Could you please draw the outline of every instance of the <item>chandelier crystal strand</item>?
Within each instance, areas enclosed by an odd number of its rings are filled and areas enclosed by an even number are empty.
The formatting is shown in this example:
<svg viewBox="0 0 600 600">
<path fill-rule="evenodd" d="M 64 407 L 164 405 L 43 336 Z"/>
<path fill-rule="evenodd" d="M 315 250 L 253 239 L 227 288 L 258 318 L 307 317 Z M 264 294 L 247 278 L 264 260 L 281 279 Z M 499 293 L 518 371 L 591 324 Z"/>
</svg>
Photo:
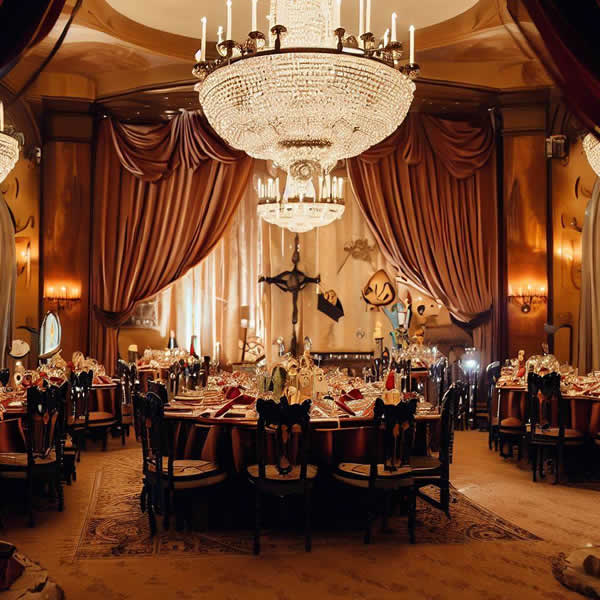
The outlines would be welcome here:
<svg viewBox="0 0 600 600">
<path fill-rule="evenodd" d="M 0 183 L 3 182 L 14 167 L 19 157 L 19 145 L 18 140 L 4 132 L 4 112 L 3 103 L 0 101 Z"/>
<path fill-rule="evenodd" d="M 588 160 L 596 175 L 600 177 L 600 142 L 593 134 L 589 133 L 583 138 L 583 147 Z"/>
<path fill-rule="evenodd" d="M 262 32 L 250 31 L 246 40 L 240 43 L 227 38 L 216 45 L 221 59 L 197 62 L 193 72 L 200 81 L 196 87 L 201 105 L 208 120 L 217 133 L 232 146 L 260 159 L 271 160 L 288 173 L 310 168 L 314 175 L 331 170 L 338 160 L 356 156 L 392 133 L 403 121 L 412 103 L 415 87 L 412 80 L 419 74 L 418 64 L 401 64 L 403 49 L 401 42 L 377 42 L 372 32 L 364 32 L 359 41 L 339 26 L 340 0 L 270 0 L 269 24 L 273 26 L 266 37 Z M 367 2 L 366 21 L 370 25 L 370 2 Z M 232 3 L 228 0 L 227 7 L 229 16 Z M 364 29 L 364 2 L 361 2 Z"/>
</svg>

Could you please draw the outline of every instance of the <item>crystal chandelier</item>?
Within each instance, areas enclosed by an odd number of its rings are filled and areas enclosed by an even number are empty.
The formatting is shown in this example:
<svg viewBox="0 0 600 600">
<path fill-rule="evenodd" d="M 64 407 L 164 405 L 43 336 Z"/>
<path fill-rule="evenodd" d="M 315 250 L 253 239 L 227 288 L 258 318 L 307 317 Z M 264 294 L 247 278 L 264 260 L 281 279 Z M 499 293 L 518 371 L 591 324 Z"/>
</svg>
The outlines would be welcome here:
<svg viewBox="0 0 600 600">
<path fill-rule="evenodd" d="M 214 130 L 232 146 L 260 159 L 271 160 L 296 180 L 308 171 L 313 176 L 328 174 L 338 160 L 358 155 L 394 132 L 403 121 L 412 103 L 415 86 L 412 80 L 419 74 L 419 68 L 414 61 L 414 28 L 411 27 L 411 49 L 409 62 L 402 65 L 403 47 L 396 34 L 396 14 L 392 14 L 392 27 L 379 42 L 370 30 L 370 0 L 361 0 L 359 39 L 347 33 L 340 23 L 341 0 L 271 0 L 268 36 L 257 29 L 257 0 L 252 0 L 252 27 L 247 39 L 240 43 L 231 39 L 232 2 L 227 0 L 227 27 L 225 39 L 219 27 L 217 47 L 220 57 L 214 61 L 206 61 L 206 19 L 202 18 L 202 44 L 193 73 L 200 81 L 196 86 L 202 108 Z"/>
<path fill-rule="evenodd" d="M 589 162 L 596 174 L 600 177 L 600 142 L 593 134 L 589 133 L 583 138 L 583 147 L 586 155 Z"/>
<path fill-rule="evenodd" d="M 327 175 L 318 176 L 318 195 L 311 179 L 301 180 L 288 175 L 284 192 L 281 196 L 279 178 L 269 178 L 264 182 L 258 178 L 257 189 L 259 201 L 257 208 L 257 215 L 267 222 L 297 233 L 307 232 L 316 227 L 325 226 L 342 217 L 345 209 L 344 200 L 344 178 Z"/>
<path fill-rule="evenodd" d="M 19 143 L 17 139 L 5 132 L 4 123 L 4 111 L 2 102 L 0 102 L 0 183 L 2 183 L 14 167 L 19 157 Z"/>
</svg>

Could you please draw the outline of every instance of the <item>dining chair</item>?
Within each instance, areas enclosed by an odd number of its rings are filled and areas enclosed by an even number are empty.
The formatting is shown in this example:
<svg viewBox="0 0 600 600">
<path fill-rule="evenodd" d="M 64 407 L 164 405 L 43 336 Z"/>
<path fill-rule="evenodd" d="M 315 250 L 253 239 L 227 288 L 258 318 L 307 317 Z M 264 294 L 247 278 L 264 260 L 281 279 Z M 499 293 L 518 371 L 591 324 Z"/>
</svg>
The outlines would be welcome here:
<svg viewBox="0 0 600 600">
<path fill-rule="evenodd" d="M 514 454 L 513 450 L 515 445 L 517 445 L 519 461 L 522 457 L 523 442 L 527 440 L 527 426 L 529 407 L 529 391 L 525 392 L 525 396 L 523 401 L 523 396 L 524 392 L 513 390 L 501 390 L 505 397 L 504 399 L 499 394 L 497 401 L 498 443 L 501 457 L 506 458 L 512 458 Z M 508 453 L 504 452 L 508 444 Z"/>
<path fill-rule="evenodd" d="M 442 511 L 450 519 L 450 468 L 453 458 L 454 432 L 454 410 L 459 403 L 456 396 L 468 394 L 465 383 L 456 382 L 452 384 L 445 393 L 441 403 L 441 411 L 440 444 L 438 456 L 411 456 L 410 461 L 417 496 L 434 507 Z M 422 491 L 427 486 L 436 486 L 440 491 L 439 501 Z"/>
<path fill-rule="evenodd" d="M 151 534 L 155 535 L 157 529 L 156 525 L 155 510 L 163 515 L 163 524 L 165 529 L 169 529 L 171 512 L 175 513 L 177 524 L 181 523 L 180 495 L 200 490 L 205 491 L 222 483 L 227 479 L 227 473 L 214 462 L 198 459 L 177 459 L 177 434 L 178 420 L 174 418 L 165 419 L 163 399 L 150 390 L 145 396 L 141 396 L 135 403 L 136 409 L 141 412 L 140 416 L 143 465 L 143 486 L 140 498 L 142 512 L 148 512 Z"/>
<path fill-rule="evenodd" d="M 392 494 L 400 494 L 407 499 L 408 509 L 408 530 L 411 543 L 415 543 L 416 503 L 416 490 L 409 460 L 414 431 L 414 418 L 417 402 L 415 398 L 395 404 L 385 404 L 379 397 L 375 402 L 372 422 L 368 427 L 371 439 L 368 445 L 369 453 L 369 463 L 340 462 L 333 472 L 334 479 L 346 485 L 366 490 L 368 504 L 364 540 L 365 544 L 370 544 L 372 537 L 372 527 L 376 516 L 378 496 L 383 496 L 383 507 L 384 529 L 390 511 Z"/>
<path fill-rule="evenodd" d="M 498 451 L 499 425 L 497 411 L 494 411 L 495 399 L 497 400 L 496 383 L 500 376 L 501 370 L 501 365 L 499 361 L 494 361 L 486 367 L 487 404 L 488 412 L 488 446 L 491 451 L 494 446 L 494 450 Z"/>
<path fill-rule="evenodd" d="M 570 427 L 571 407 L 571 402 L 569 398 L 562 395 L 560 387 L 561 377 L 559 373 L 554 372 L 543 376 L 533 373 L 528 373 L 528 421 L 527 430 L 528 444 L 532 466 L 533 482 L 537 480 L 538 469 L 540 477 L 544 477 L 544 460 L 548 452 L 554 455 L 554 484 L 558 484 L 560 480 L 560 475 L 564 462 L 566 448 L 583 447 L 585 443 L 585 434 Z"/>
<path fill-rule="evenodd" d="M 437 407 L 441 406 L 443 398 L 448 387 L 448 377 L 449 373 L 448 368 L 448 360 L 446 357 L 442 356 L 435 361 L 430 368 L 430 375 L 435 391 L 435 403 Z"/>
<path fill-rule="evenodd" d="M 158 396 L 161 400 L 163 404 L 167 404 L 169 400 L 168 395 L 168 391 L 165 383 L 159 380 L 150 380 L 148 383 L 148 391 L 152 392 Z"/>
<path fill-rule="evenodd" d="M 261 505 L 262 495 L 272 495 L 282 498 L 300 495 L 304 497 L 304 523 L 305 549 L 308 553 L 312 547 L 311 524 L 311 493 L 318 470 L 316 466 L 308 463 L 310 437 L 309 433 L 311 400 L 306 400 L 301 404 L 289 404 L 286 397 L 282 396 L 280 402 L 258 398 L 256 405 L 258 419 L 256 437 L 257 464 L 247 466 L 248 479 L 255 489 L 255 517 L 254 554 L 260 554 Z M 274 435 L 275 449 L 275 462 L 268 465 L 266 453 L 268 435 Z M 294 460 L 292 453 L 295 435 L 299 436 L 298 460 Z"/>
<path fill-rule="evenodd" d="M 124 445 L 127 437 L 129 437 L 131 425 L 135 429 L 133 405 L 133 398 L 135 387 L 140 385 L 136 363 L 128 363 L 121 359 L 117 360 L 117 376 L 119 380 L 121 392 L 121 408 L 120 412 L 122 444 Z M 139 432 L 135 431 L 137 438 Z"/>
<path fill-rule="evenodd" d="M 34 527 L 33 493 L 34 481 L 43 481 L 53 490 L 57 501 L 57 508 L 61 513 L 64 507 L 64 500 L 61 477 L 61 449 L 58 418 L 59 414 L 59 407 L 56 402 L 56 395 L 38 387 L 29 387 L 27 391 L 27 412 L 23 422 L 23 432 L 25 443 L 25 452 L 0 453 L 0 478 L 9 479 L 25 479 L 26 497 L 26 504 L 30 527 Z"/>
<path fill-rule="evenodd" d="M 59 441 L 60 449 L 59 457 L 60 459 L 60 467 L 62 479 L 69 485 L 76 479 L 75 464 L 75 456 L 76 450 L 69 432 L 68 420 L 69 408 L 70 383 L 67 380 L 60 385 L 51 385 L 46 389 L 53 403 L 57 406 L 58 412 L 58 429 L 57 433 Z"/>
</svg>

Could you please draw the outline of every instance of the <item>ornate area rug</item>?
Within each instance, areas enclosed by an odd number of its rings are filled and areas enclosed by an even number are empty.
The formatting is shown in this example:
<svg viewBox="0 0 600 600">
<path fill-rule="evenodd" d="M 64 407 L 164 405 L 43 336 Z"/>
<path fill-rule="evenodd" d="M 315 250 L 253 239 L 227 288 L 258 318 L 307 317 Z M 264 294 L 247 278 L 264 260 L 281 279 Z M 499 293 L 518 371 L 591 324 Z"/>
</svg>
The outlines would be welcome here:
<svg viewBox="0 0 600 600">
<path fill-rule="evenodd" d="M 161 531 L 162 519 L 157 516 L 159 531 L 153 540 L 150 536 L 147 515 L 140 511 L 139 495 L 141 490 L 141 451 L 119 452 L 118 460 L 109 463 L 97 474 L 88 512 L 75 552 L 75 559 L 116 558 L 126 556 L 200 554 L 250 554 L 252 550 L 253 530 L 214 528 L 216 530 L 176 532 L 172 524 L 170 531 Z M 444 514 L 418 499 L 416 536 L 418 544 L 460 544 L 475 541 L 499 541 L 540 540 L 535 536 L 474 503 L 453 489 L 450 521 Z M 364 515 L 361 514 L 350 527 L 338 524 L 338 529 L 327 529 L 316 525 L 313 529 L 313 550 L 341 544 L 362 546 Z M 279 553 L 304 552 L 302 532 L 262 529 L 261 551 Z M 384 533 L 374 530 L 376 544 L 409 544 L 406 517 L 390 518 L 390 531 Z"/>
</svg>

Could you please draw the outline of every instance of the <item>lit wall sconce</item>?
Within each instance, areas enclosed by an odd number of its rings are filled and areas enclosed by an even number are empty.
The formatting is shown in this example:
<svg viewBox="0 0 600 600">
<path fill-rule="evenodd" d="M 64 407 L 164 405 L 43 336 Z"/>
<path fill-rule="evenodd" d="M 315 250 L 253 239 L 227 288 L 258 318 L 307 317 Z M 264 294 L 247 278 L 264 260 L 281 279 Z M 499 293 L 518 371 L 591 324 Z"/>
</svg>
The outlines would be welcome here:
<svg viewBox="0 0 600 600">
<path fill-rule="evenodd" d="M 531 285 L 527 285 L 526 287 L 520 287 L 515 289 L 509 288 L 509 293 L 508 297 L 509 301 L 519 306 L 524 315 L 530 313 L 537 306 L 547 303 L 547 292 L 545 286 L 535 287 Z"/>
<path fill-rule="evenodd" d="M 68 287 L 65 285 L 60 285 L 56 286 L 48 286 L 44 295 L 44 299 L 51 307 L 55 307 L 57 311 L 70 309 L 75 304 L 81 301 L 81 290 L 77 287 Z"/>
</svg>

